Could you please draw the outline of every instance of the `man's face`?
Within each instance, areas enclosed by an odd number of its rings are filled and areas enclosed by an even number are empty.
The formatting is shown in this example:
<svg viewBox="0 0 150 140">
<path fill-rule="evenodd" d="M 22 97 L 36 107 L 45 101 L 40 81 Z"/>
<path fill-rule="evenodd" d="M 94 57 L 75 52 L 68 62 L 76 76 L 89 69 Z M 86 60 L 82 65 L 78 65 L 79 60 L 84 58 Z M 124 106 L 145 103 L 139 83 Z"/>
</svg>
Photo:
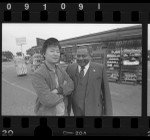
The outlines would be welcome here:
<svg viewBox="0 0 150 140">
<path fill-rule="evenodd" d="M 46 61 L 48 61 L 50 63 L 57 63 L 59 61 L 60 57 L 60 51 L 58 46 L 52 45 L 50 46 L 48 46 L 46 51 L 45 56 Z"/>
<path fill-rule="evenodd" d="M 86 66 L 89 62 L 91 58 L 89 52 L 88 53 L 88 49 L 85 48 L 81 48 L 77 50 L 76 59 L 77 59 L 77 63 L 81 66 Z"/>
</svg>

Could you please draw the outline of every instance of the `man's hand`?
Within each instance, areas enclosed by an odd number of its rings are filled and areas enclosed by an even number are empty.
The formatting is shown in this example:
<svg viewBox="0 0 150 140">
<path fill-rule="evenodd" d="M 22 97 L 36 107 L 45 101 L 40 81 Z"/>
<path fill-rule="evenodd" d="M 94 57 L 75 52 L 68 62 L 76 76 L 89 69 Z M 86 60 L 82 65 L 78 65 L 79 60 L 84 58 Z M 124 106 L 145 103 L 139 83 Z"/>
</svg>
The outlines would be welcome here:
<svg viewBox="0 0 150 140">
<path fill-rule="evenodd" d="M 52 90 L 53 95 L 54 94 L 58 94 L 58 90 L 57 89 L 53 89 L 55 90 Z"/>
<path fill-rule="evenodd" d="M 59 87 L 58 88 L 53 90 L 52 93 L 54 94 L 63 95 L 63 88 L 61 86 Z M 67 83 L 67 81 L 64 81 L 63 85 L 66 85 Z"/>
<path fill-rule="evenodd" d="M 67 83 L 66 79 L 63 84 L 64 85 L 68 84 Z"/>
<path fill-rule="evenodd" d="M 63 95 L 63 89 L 64 88 L 61 87 L 57 88 L 58 93 L 56 94 L 60 95 Z"/>
</svg>

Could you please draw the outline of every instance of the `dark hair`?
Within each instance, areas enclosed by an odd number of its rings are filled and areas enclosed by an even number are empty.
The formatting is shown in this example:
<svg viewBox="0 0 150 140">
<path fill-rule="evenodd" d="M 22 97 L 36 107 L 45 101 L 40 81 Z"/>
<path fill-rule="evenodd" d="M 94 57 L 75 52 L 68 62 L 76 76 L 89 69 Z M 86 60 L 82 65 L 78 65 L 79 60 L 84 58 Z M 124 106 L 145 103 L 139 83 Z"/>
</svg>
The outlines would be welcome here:
<svg viewBox="0 0 150 140">
<path fill-rule="evenodd" d="M 92 49 L 88 46 L 77 46 L 77 50 L 80 49 L 87 49 L 90 56 L 92 56 Z M 76 50 L 76 52 L 77 52 L 77 51 Z"/>
<path fill-rule="evenodd" d="M 58 46 L 60 51 L 61 49 L 61 47 L 58 40 L 55 38 L 50 38 L 46 40 L 43 45 L 42 50 L 42 54 L 44 55 L 45 54 L 48 47 L 48 46 L 55 45 L 53 46 Z"/>
</svg>

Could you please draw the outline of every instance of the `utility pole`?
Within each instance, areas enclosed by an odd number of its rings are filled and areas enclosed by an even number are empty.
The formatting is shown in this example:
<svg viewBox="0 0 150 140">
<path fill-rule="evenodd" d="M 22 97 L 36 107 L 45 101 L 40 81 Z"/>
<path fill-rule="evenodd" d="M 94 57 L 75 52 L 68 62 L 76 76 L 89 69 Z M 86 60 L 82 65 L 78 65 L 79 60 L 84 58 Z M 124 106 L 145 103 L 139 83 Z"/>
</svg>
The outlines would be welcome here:
<svg viewBox="0 0 150 140">
<path fill-rule="evenodd" d="M 21 46 L 21 54 L 23 57 L 22 50 L 22 43 Z"/>
</svg>

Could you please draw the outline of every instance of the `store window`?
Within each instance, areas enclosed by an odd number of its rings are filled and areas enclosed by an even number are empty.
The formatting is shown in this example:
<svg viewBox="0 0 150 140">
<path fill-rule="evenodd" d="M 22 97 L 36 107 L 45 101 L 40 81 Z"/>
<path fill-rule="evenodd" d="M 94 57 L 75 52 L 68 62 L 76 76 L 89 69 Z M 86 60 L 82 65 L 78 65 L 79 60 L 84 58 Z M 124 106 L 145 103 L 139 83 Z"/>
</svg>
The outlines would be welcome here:
<svg viewBox="0 0 150 140">
<path fill-rule="evenodd" d="M 128 40 L 116 41 L 108 43 L 109 44 L 107 52 L 107 72 L 109 81 L 111 81 L 123 83 L 128 83 L 141 84 L 142 82 L 142 43 L 141 39 L 136 39 L 138 40 Z"/>
</svg>

